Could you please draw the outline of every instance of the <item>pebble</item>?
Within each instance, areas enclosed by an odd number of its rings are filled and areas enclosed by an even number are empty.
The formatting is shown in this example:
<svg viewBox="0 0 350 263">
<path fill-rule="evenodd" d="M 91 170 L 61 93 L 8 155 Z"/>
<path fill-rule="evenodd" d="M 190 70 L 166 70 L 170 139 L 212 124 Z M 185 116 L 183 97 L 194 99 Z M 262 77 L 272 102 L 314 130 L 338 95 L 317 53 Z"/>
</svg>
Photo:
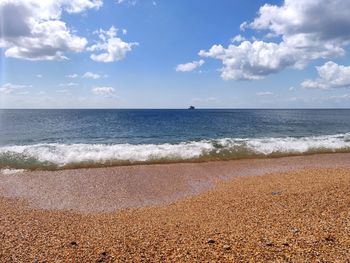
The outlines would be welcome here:
<svg viewBox="0 0 350 263">
<path fill-rule="evenodd" d="M 223 248 L 225 250 L 230 250 L 231 248 L 232 247 L 228 245 L 224 245 Z"/>
<path fill-rule="evenodd" d="M 332 242 L 336 241 L 336 238 L 334 236 L 328 235 L 325 239 L 326 241 L 331 242 Z"/>
<path fill-rule="evenodd" d="M 347 262 L 350 244 L 349 232 L 350 194 L 350 169 L 332 169 L 314 169 L 284 174 L 275 174 L 258 177 L 237 178 L 234 182 L 220 185 L 211 192 L 202 194 L 167 206 L 131 209 L 111 213 L 83 214 L 62 211 L 32 210 L 20 202 L 0 197 L 0 262 L 87 262 L 264 262 Z M 276 189 L 287 189 L 290 194 L 272 198 L 271 192 Z M 340 194 L 332 196 L 327 194 L 336 185 Z M 328 212 L 320 220 L 320 213 L 325 210 Z M 300 211 L 305 207 L 305 213 Z"/>
<path fill-rule="evenodd" d="M 273 242 L 271 241 L 266 241 L 265 245 L 266 243 L 266 246 L 273 246 Z"/>
<path fill-rule="evenodd" d="M 280 191 L 276 191 L 271 193 L 273 194 L 271 195 L 276 196 L 280 195 L 283 193 Z"/>
<path fill-rule="evenodd" d="M 208 238 L 207 243 L 212 244 L 214 244 L 216 241 L 213 239 L 209 239 Z"/>
<path fill-rule="evenodd" d="M 297 228 L 293 228 L 292 231 L 294 234 L 299 233 L 301 231 Z"/>
<path fill-rule="evenodd" d="M 78 246 L 78 245 L 76 241 L 73 241 L 69 244 L 72 246 Z"/>
</svg>

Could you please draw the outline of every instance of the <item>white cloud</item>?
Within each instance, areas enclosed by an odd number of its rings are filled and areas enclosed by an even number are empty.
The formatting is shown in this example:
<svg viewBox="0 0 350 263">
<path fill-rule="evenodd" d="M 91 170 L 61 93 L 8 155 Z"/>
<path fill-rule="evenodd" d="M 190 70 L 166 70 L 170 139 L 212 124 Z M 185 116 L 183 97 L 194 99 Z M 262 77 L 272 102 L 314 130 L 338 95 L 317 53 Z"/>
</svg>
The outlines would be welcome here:
<svg viewBox="0 0 350 263">
<path fill-rule="evenodd" d="M 201 50 L 199 53 L 200 56 L 213 58 L 221 60 L 224 66 L 221 70 L 221 77 L 226 80 L 232 79 L 237 80 L 249 80 L 262 79 L 267 75 L 278 71 L 288 66 L 296 66 L 297 61 L 300 68 L 304 64 L 302 60 L 296 61 L 296 56 L 291 53 L 291 49 L 283 44 L 269 43 L 261 41 L 255 41 L 253 42 L 245 41 L 237 46 L 235 45 L 229 45 L 227 49 L 220 45 L 214 45 L 207 51 Z"/>
<path fill-rule="evenodd" d="M 87 41 L 84 37 L 80 37 L 76 35 L 67 27 L 66 23 L 60 20 L 63 12 L 72 13 L 78 13 L 86 11 L 88 9 L 98 9 L 102 4 L 102 0 L 29 0 L 5 0 L 0 2 L 0 12 L 1 16 L 0 25 L 1 46 L 5 49 L 5 56 L 30 60 L 60 60 L 67 59 L 65 52 L 79 52 L 84 51 Z"/>
<path fill-rule="evenodd" d="M 135 6 L 140 2 L 142 1 L 139 0 L 116 0 L 116 3 L 119 4 L 125 4 L 129 6 Z M 157 2 L 155 1 L 149 1 L 153 6 L 157 6 Z"/>
<path fill-rule="evenodd" d="M 278 72 L 286 68 L 291 68 L 302 69 L 311 61 L 320 58 L 329 58 L 344 55 L 345 52 L 344 47 L 350 43 L 350 2 L 338 0 L 329 1 L 319 0 L 285 0 L 281 6 L 272 5 L 266 4 L 260 8 L 258 16 L 252 23 L 244 22 L 241 26 L 242 31 L 248 28 L 255 30 L 266 30 L 266 36 L 277 36 L 282 40 L 278 42 L 266 42 L 257 40 L 249 41 L 244 41 L 236 45 L 232 44 L 226 48 L 221 45 L 214 45 L 207 51 L 203 50 L 199 52 L 199 56 L 214 58 L 222 61 L 223 65 L 221 77 L 225 79 L 244 80 L 248 80 L 261 79 L 270 74 Z"/>
<path fill-rule="evenodd" d="M 86 78 L 93 79 L 97 79 L 101 78 L 101 75 L 97 74 L 98 73 L 87 72 L 81 77 Z"/>
<path fill-rule="evenodd" d="M 74 82 L 71 82 L 67 83 L 62 83 L 58 85 L 61 87 L 67 87 L 78 86 L 79 84 Z"/>
<path fill-rule="evenodd" d="M 263 92 L 257 92 L 256 95 L 259 96 L 271 96 L 275 94 L 269 91 L 265 91 Z"/>
<path fill-rule="evenodd" d="M 330 97 L 331 100 L 349 100 L 350 98 L 350 94 L 344 94 L 342 95 L 335 95 Z"/>
<path fill-rule="evenodd" d="M 3 84 L 0 88 L 0 92 L 6 94 L 10 94 L 14 92 L 25 88 L 32 87 L 31 85 L 18 85 L 10 83 L 5 83 L 7 84 Z"/>
<path fill-rule="evenodd" d="M 129 43 L 125 42 L 121 39 L 117 37 L 117 30 L 113 25 L 109 30 L 105 31 L 106 30 L 101 29 L 97 32 L 100 39 L 98 43 L 91 46 L 87 48 L 88 51 L 95 52 L 101 51 L 103 52 L 98 54 L 94 53 L 90 57 L 92 60 L 100 62 L 112 62 L 124 59 L 126 55 L 126 53 L 131 51 L 133 47 L 138 45 L 138 42 Z"/>
<path fill-rule="evenodd" d="M 200 60 L 198 61 L 193 61 L 188 63 L 182 64 L 177 65 L 176 69 L 174 69 L 178 72 L 188 72 L 192 71 L 201 66 L 206 62 L 204 60 Z"/>
<path fill-rule="evenodd" d="M 251 23 L 247 24 L 246 27 L 261 30 L 268 30 L 289 40 L 296 38 L 300 39 L 300 37 L 306 41 L 300 45 L 306 43 L 317 43 L 321 40 L 342 43 L 345 41 L 348 42 L 350 37 L 350 16 L 349 18 L 350 5 L 350 1 L 334 0 L 329 1 L 319 0 L 285 0 L 282 6 L 266 4 L 260 8 L 258 17 Z"/>
<path fill-rule="evenodd" d="M 240 35 L 241 34 L 237 35 L 231 39 L 231 42 L 235 42 L 239 43 L 245 41 L 246 39 L 246 38 L 242 36 Z"/>
<path fill-rule="evenodd" d="M 302 82 L 301 85 L 303 88 L 307 88 L 326 89 L 343 88 L 350 87 L 350 66 L 339 65 L 331 61 L 327 61 L 324 65 L 316 67 L 319 77 L 319 78 L 313 80 L 309 79 Z"/>
<path fill-rule="evenodd" d="M 42 78 L 44 76 L 41 74 L 37 74 L 36 77 L 38 78 Z"/>
<path fill-rule="evenodd" d="M 289 90 L 290 91 L 294 91 L 296 89 L 294 88 L 296 87 L 293 86 L 289 87 L 288 91 Z"/>
<path fill-rule="evenodd" d="M 135 6 L 137 4 L 137 0 L 116 0 L 116 1 L 117 4 L 121 4 L 126 3 L 132 6 Z"/>
<path fill-rule="evenodd" d="M 69 74 L 71 75 L 66 75 L 67 78 L 76 78 L 79 76 L 76 74 Z"/>
<path fill-rule="evenodd" d="M 105 97 L 113 97 L 113 96 L 115 93 L 115 89 L 111 87 L 95 87 L 91 89 L 93 94 Z"/>
</svg>

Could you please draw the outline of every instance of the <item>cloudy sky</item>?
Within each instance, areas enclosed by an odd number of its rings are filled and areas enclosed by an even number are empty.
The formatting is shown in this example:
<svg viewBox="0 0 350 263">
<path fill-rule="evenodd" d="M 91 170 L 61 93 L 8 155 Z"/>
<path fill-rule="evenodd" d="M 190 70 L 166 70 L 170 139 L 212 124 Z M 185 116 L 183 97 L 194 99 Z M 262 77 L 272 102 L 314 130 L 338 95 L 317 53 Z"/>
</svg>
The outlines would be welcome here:
<svg viewBox="0 0 350 263">
<path fill-rule="evenodd" d="M 279 1 L 257 0 L 177 0 L 0 0 L 0 108 L 183 108 L 192 105 L 205 108 L 299 108 L 350 107 L 350 1 L 338 0 L 291 0 Z"/>
</svg>

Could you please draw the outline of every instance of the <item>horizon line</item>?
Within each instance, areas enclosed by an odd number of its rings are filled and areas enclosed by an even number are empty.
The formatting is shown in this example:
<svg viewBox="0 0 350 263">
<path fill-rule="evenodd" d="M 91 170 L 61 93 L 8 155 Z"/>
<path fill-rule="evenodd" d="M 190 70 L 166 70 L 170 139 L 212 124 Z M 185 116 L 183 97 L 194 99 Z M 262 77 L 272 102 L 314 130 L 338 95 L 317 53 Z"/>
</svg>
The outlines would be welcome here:
<svg viewBox="0 0 350 263">
<path fill-rule="evenodd" d="M 0 108 L 0 110 L 190 110 L 187 108 Z M 350 107 L 346 108 L 345 107 L 333 108 L 329 107 L 315 108 L 301 108 L 303 107 L 297 108 L 252 108 L 198 108 L 196 107 L 194 111 L 197 110 L 350 110 Z"/>
</svg>

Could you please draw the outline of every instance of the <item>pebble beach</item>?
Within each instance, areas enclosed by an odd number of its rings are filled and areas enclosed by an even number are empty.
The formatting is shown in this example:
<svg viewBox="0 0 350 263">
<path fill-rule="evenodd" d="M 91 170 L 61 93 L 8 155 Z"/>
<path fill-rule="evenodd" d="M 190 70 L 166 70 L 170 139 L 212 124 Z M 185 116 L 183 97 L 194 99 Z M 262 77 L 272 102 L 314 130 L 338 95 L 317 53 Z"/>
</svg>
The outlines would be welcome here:
<svg viewBox="0 0 350 263">
<path fill-rule="evenodd" d="M 251 160 L 204 163 L 116 167 L 86 171 L 33 172 L 14 175 L 0 175 L 0 262 L 348 262 L 350 258 L 350 177 L 349 154 L 329 154 L 325 155 L 290 157 L 266 160 Z M 114 179 L 121 188 L 115 193 L 96 179 L 99 173 L 112 187 Z M 140 170 L 144 171 L 145 183 L 135 183 Z M 135 180 L 134 186 L 121 175 L 127 172 Z M 128 202 L 127 197 L 135 194 L 131 189 L 139 193 L 138 198 Z M 164 174 L 167 179 L 172 181 L 161 181 L 158 174 Z M 95 188 L 91 188 L 88 182 L 96 180 Z M 66 195 L 70 190 L 72 194 L 69 201 Z M 123 205 L 102 205 L 107 202 Z M 39 185 L 35 181 L 40 179 L 45 182 Z M 144 185 L 151 185 L 145 192 Z M 64 191 L 61 198 L 58 190 Z"/>
</svg>

